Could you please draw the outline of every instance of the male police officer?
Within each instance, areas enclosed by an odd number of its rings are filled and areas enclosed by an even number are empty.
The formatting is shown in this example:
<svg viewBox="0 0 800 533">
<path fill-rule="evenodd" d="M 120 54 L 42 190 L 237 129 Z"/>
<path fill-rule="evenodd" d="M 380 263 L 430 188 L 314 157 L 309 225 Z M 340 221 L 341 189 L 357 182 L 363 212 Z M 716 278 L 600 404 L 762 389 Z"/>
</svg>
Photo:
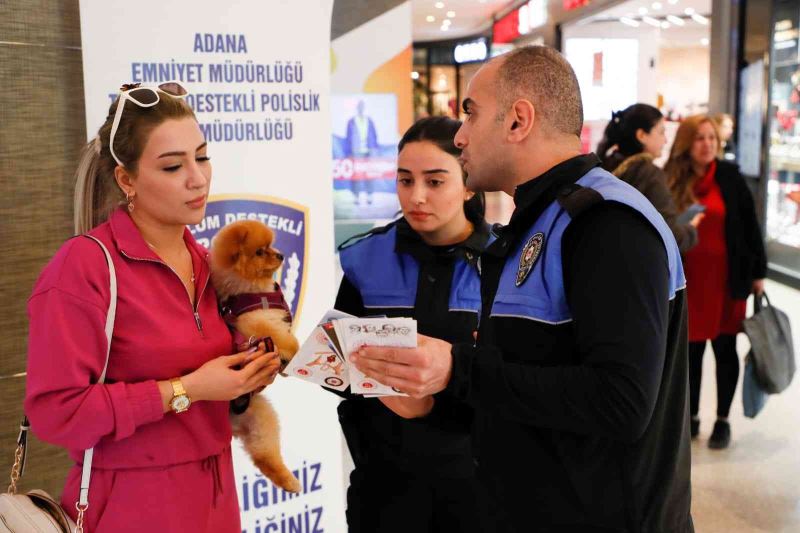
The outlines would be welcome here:
<svg viewBox="0 0 800 533">
<path fill-rule="evenodd" d="M 640 193 L 599 168 L 596 155 L 579 155 L 583 116 L 579 86 L 570 66 L 556 50 L 539 46 L 517 49 L 486 64 L 470 82 L 463 108 L 468 117 L 456 136 L 472 190 L 503 191 L 514 196 L 516 208 L 508 225 L 498 231 L 498 238 L 481 257 L 483 306 L 476 346 L 449 343 L 420 335 L 418 349 L 363 348 L 353 360 L 366 374 L 412 395 L 408 405 L 431 405 L 429 396 L 443 391 L 476 408 L 479 475 L 495 499 L 498 532 L 691 532 L 690 501 L 690 456 L 687 378 L 687 338 L 683 272 L 676 243 L 662 218 Z"/>
</svg>

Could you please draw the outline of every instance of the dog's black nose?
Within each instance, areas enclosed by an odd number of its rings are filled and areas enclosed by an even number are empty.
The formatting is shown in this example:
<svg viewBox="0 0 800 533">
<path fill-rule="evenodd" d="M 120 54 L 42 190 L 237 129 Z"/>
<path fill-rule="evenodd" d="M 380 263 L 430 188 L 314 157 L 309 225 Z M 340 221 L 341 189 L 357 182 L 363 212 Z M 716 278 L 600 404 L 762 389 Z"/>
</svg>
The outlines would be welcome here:
<svg viewBox="0 0 800 533">
<path fill-rule="evenodd" d="M 284 259 L 284 258 L 283 254 L 279 253 L 276 253 L 276 257 L 279 261 L 283 261 Z"/>
</svg>

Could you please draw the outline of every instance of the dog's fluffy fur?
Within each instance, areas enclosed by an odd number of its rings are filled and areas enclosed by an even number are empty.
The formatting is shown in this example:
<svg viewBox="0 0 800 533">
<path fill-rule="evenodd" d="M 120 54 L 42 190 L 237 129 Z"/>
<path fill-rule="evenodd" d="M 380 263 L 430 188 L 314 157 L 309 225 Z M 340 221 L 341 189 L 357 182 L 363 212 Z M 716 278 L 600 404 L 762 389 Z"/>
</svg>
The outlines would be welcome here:
<svg viewBox="0 0 800 533">
<path fill-rule="evenodd" d="M 271 247 L 275 235 L 265 224 L 255 221 L 239 221 L 224 227 L 214 238 L 211 249 L 212 280 L 220 301 L 239 294 L 270 292 L 274 289 L 273 275 L 283 262 L 283 258 L 278 251 Z M 233 434 L 242 440 L 244 446 L 257 468 L 278 486 L 288 491 L 299 492 L 301 487 L 299 481 L 285 465 L 280 452 L 279 425 L 277 414 L 267 398 L 260 394 L 254 394 L 246 411 L 240 415 L 232 415 Z M 292 333 L 284 311 L 277 309 L 258 309 L 241 314 L 236 320 L 235 328 L 247 338 L 271 337 L 283 364 L 287 364 L 299 349 L 298 341 Z"/>
</svg>

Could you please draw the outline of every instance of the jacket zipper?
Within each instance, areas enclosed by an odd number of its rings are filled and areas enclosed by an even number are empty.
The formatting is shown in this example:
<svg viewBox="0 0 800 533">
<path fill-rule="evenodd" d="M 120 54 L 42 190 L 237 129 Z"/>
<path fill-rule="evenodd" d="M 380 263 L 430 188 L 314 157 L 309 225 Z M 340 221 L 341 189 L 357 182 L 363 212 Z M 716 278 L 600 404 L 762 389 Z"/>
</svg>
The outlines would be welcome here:
<svg viewBox="0 0 800 533">
<path fill-rule="evenodd" d="M 175 270 L 163 261 L 145 258 L 132 257 L 122 250 L 119 252 L 128 259 L 154 263 L 162 265 L 166 267 L 177 277 L 184 289 L 187 295 L 187 298 L 190 304 L 197 329 L 204 336 L 201 319 L 197 307 L 204 293 L 206 287 L 208 283 L 205 284 L 196 299 L 193 305 L 192 302 L 191 295 L 180 277 Z"/>
<path fill-rule="evenodd" d="M 477 320 L 474 339 L 473 340 L 473 347 L 477 349 L 478 343 L 478 338 L 481 324 L 481 320 L 483 312 L 483 295 L 481 290 L 479 288 L 479 295 L 481 300 L 481 304 L 479 307 L 477 315 Z M 475 266 L 478 274 L 479 280 L 482 278 L 482 267 L 481 256 L 479 255 Z"/>
</svg>

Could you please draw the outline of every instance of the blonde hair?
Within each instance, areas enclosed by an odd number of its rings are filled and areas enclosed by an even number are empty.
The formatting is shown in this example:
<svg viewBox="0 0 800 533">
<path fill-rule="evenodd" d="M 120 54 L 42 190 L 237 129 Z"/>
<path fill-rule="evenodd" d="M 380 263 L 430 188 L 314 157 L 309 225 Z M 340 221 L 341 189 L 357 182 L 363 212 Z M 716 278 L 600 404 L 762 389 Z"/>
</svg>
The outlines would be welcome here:
<svg viewBox="0 0 800 533">
<path fill-rule="evenodd" d="M 731 115 L 727 113 L 718 113 L 713 116 L 713 118 L 715 122 L 720 127 L 725 120 L 729 120 L 733 125 L 734 121 L 732 115 Z"/>
<path fill-rule="evenodd" d="M 74 225 L 76 234 L 85 233 L 105 221 L 118 204 L 124 201 L 124 196 L 116 181 L 114 173 L 117 163 L 112 156 L 109 147 L 110 134 L 119 99 L 118 97 L 110 106 L 108 115 L 95 138 L 88 142 L 81 152 L 80 158 L 75 177 L 76 181 L 74 200 Z M 195 116 L 188 104 L 181 99 L 172 97 L 160 91 L 160 102 L 154 106 L 145 109 L 132 102 L 126 102 L 114 139 L 115 152 L 128 171 L 135 175 L 140 157 L 151 132 L 159 125 L 169 119 L 177 119 Z"/>
<path fill-rule="evenodd" d="M 701 114 L 688 117 L 680 124 L 666 164 L 664 170 L 668 177 L 668 184 L 677 208 L 682 212 L 696 201 L 693 190 L 694 185 L 699 178 L 693 170 L 690 152 L 700 126 L 706 122 L 712 125 L 718 144 L 718 150 L 721 145 L 720 133 L 717 124 L 710 116 Z"/>
</svg>

